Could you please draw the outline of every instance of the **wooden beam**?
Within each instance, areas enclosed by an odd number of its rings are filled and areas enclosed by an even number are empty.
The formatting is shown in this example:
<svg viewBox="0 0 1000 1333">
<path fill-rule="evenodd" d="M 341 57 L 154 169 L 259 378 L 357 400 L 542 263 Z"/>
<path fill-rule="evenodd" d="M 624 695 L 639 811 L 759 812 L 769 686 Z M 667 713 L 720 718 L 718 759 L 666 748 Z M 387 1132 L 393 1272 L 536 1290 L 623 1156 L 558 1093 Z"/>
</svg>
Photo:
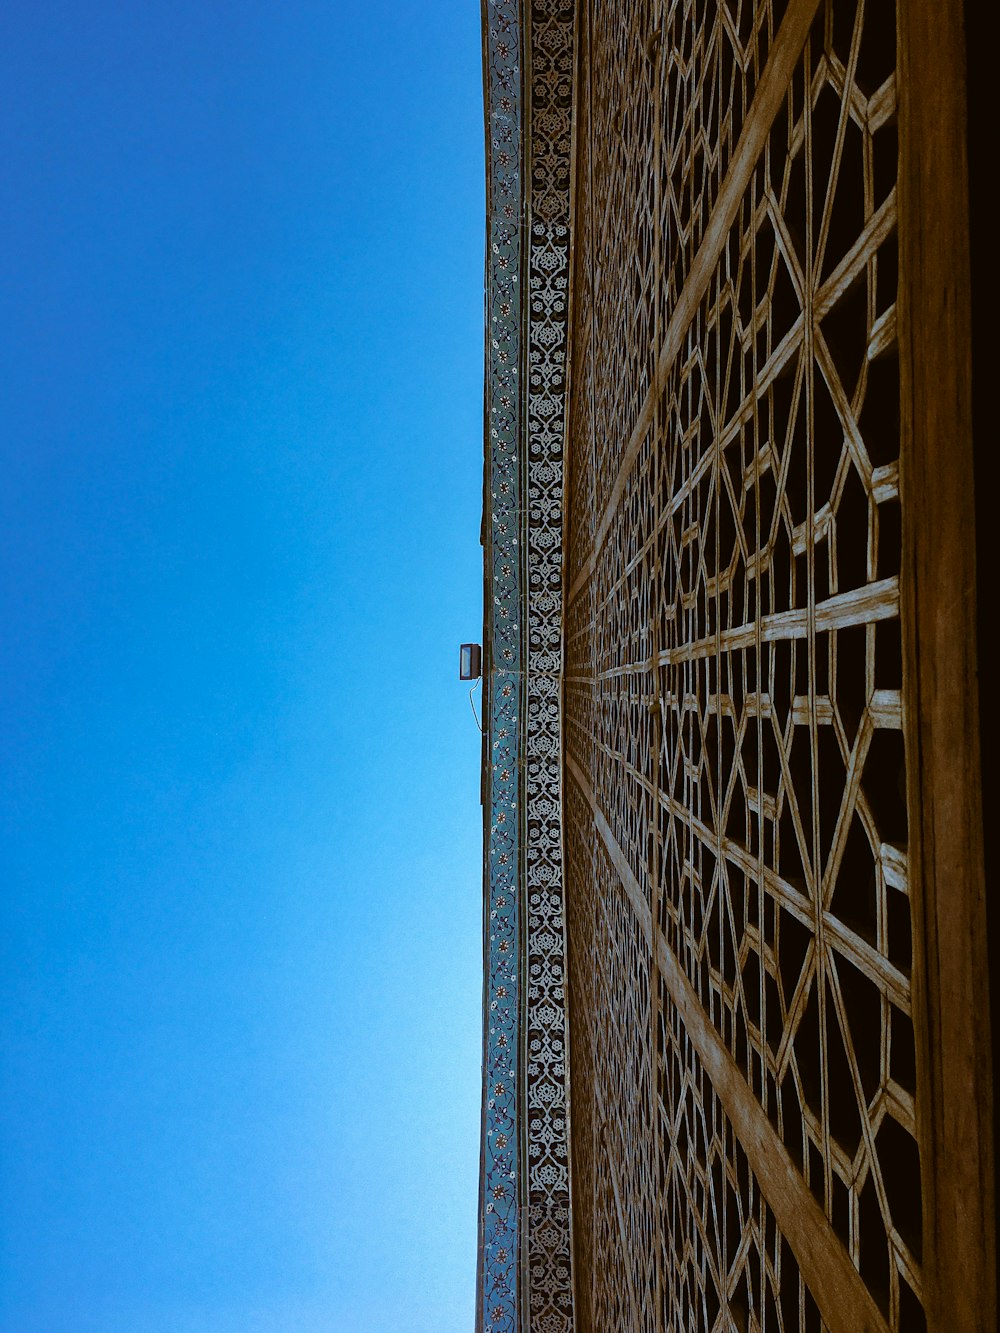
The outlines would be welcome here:
<svg viewBox="0 0 1000 1333">
<path fill-rule="evenodd" d="M 599 1120 L 598 1133 L 605 1159 L 607 1163 L 614 1201 L 621 1248 L 621 1263 L 626 1275 L 633 1329 L 635 1333 L 641 1333 L 642 1327 L 639 1311 L 639 1302 L 637 1297 L 630 1261 L 630 1246 L 629 1233 L 626 1224 L 621 1192 L 616 1164 L 609 1149 L 606 1127 L 608 1118 L 599 1081 L 595 1079 L 593 1087 Z"/>
<path fill-rule="evenodd" d="M 904 710 L 911 834 L 911 876 L 915 947 L 913 985 L 917 1048 L 917 1121 L 920 1134 L 928 1326 L 943 1333 L 973 1333 L 997 1327 L 990 1017 L 979 749 L 972 430 L 970 300 L 964 27 L 962 0 L 899 0 L 900 133 L 899 196 L 900 284 L 898 303 L 902 387 L 900 485 L 903 524 L 902 621 L 904 652 Z"/>
<path fill-rule="evenodd" d="M 853 1263 L 714 1026 L 709 1021 L 689 980 L 660 930 L 656 930 L 655 957 L 662 979 L 749 1162 L 778 1227 L 794 1251 L 801 1273 L 831 1333 L 887 1333 L 888 1327 Z M 646 937 L 650 940 L 650 927 L 645 895 L 604 817 L 587 777 L 567 750 L 566 763 L 591 808 L 599 832 L 618 873 L 627 898 Z"/>
<path fill-rule="evenodd" d="M 670 369 L 681 348 L 685 334 L 708 287 L 755 166 L 763 150 L 773 121 L 782 105 L 820 0 L 790 0 L 754 95 L 753 100 L 703 237 L 672 313 L 657 360 L 656 371 L 627 446 L 619 463 L 616 479 L 587 560 L 570 589 L 568 601 L 572 602 L 590 577 L 636 459 L 653 420 L 656 405 Z"/>
</svg>

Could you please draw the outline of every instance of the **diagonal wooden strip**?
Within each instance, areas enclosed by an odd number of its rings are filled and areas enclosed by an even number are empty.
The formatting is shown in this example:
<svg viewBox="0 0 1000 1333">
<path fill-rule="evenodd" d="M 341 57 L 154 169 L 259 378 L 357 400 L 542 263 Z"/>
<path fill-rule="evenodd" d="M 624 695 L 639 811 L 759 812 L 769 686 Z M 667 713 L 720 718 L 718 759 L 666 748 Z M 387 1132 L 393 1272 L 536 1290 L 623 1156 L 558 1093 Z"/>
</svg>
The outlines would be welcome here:
<svg viewBox="0 0 1000 1333">
<path fill-rule="evenodd" d="M 639 1302 L 637 1297 L 632 1269 L 628 1261 L 630 1248 L 629 1233 L 626 1223 L 616 1163 L 610 1150 L 606 1128 L 608 1118 L 599 1080 L 594 1079 L 593 1088 L 599 1116 L 599 1132 L 611 1182 L 622 1250 L 623 1266 L 625 1272 L 634 1332 L 639 1333 L 642 1327 L 639 1314 Z"/>
<path fill-rule="evenodd" d="M 830 910 L 823 910 L 824 929 L 827 939 L 839 953 L 850 960 L 876 982 L 892 1004 L 908 1015 L 912 1012 L 910 984 L 906 976 L 866 940 L 848 928 Z M 764 866 L 764 888 L 776 902 L 810 929 L 815 919 L 810 899 L 772 869 Z M 655 795 L 659 805 L 674 817 L 685 821 L 693 836 L 714 853 L 719 841 L 715 831 L 691 813 L 683 803 L 660 791 Z M 721 843 L 721 856 L 752 878 L 760 872 L 757 860 L 743 845 L 725 836 Z M 630 779 L 649 793 L 653 785 L 619 753 L 602 744 L 603 753 L 621 766 Z M 631 903 L 648 944 L 652 932 L 645 927 L 649 911 L 641 897 Z M 893 859 L 889 872 L 900 889 L 906 889 L 905 864 Z M 883 857 L 899 858 L 899 850 L 883 843 Z M 576 776 L 581 771 L 569 753 L 566 759 Z M 606 821 L 600 827 L 603 836 L 614 838 Z M 791 796 L 792 790 L 786 770 L 786 790 Z M 578 778 L 585 792 L 589 792 L 582 778 Z M 628 875 L 627 861 L 622 857 Z"/>
<path fill-rule="evenodd" d="M 671 949 L 660 935 L 656 944 L 660 972 L 707 1074 L 725 1110 L 776 1221 L 795 1254 L 804 1279 L 818 1305 L 824 1321 L 834 1333 L 880 1333 L 888 1328 L 874 1301 L 826 1217 L 747 1084 L 745 1078 L 708 1019 Z"/>
<path fill-rule="evenodd" d="M 619 465 L 616 479 L 587 560 L 581 568 L 569 592 L 568 603 L 572 603 L 591 575 L 636 459 L 652 423 L 656 406 L 668 373 L 681 348 L 683 339 L 709 284 L 753 170 L 763 150 L 769 131 L 785 97 L 820 0 L 790 0 L 707 226 L 671 316 L 657 360 L 656 372 Z"/>
<path fill-rule="evenodd" d="M 804 1279 L 832 1333 L 888 1333 L 888 1327 L 853 1263 L 703 1008 L 681 965 L 661 933 L 657 930 L 656 959 L 659 971 L 709 1078 L 741 1144 L 777 1224 L 793 1250 Z M 595 799 L 587 777 L 567 751 L 566 763 L 592 810 L 596 824 L 638 920 L 649 939 L 648 911 L 644 894 Z"/>
</svg>

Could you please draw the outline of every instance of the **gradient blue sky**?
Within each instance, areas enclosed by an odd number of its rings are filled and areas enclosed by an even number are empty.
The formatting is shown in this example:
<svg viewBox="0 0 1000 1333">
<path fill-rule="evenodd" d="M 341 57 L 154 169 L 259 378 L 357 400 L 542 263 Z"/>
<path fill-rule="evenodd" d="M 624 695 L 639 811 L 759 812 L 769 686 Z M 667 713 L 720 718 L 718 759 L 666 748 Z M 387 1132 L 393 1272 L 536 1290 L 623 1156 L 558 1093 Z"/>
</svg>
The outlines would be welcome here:
<svg viewBox="0 0 1000 1333">
<path fill-rule="evenodd" d="M 479 739 L 457 671 L 457 642 L 480 636 L 483 170 L 479 5 L 468 0 L 413 4 L 374 0 L 11 0 L 0 8 L 0 689 L 0 1331 L 24 1333 L 467 1333 L 473 1323 L 481 972 Z"/>
</svg>

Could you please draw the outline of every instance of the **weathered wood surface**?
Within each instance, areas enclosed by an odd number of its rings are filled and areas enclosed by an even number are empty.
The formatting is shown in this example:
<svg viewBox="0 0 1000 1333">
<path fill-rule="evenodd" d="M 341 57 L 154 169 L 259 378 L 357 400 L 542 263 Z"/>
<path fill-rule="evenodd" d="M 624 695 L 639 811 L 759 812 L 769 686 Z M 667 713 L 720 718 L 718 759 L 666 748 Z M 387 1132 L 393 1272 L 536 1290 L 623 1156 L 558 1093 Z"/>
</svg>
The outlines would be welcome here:
<svg viewBox="0 0 1000 1333">
<path fill-rule="evenodd" d="M 605 843 L 632 910 L 650 949 L 655 951 L 656 964 L 692 1042 L 774 1212 L 777 1224 L 789 1238 L 809 1288 L 815 1293 L 823 1318 L 833 1333 L 884 1333 L 886 1323 L 758 1102 L 747 1094 L 746 1080 L 711 1024 L 707 1021 L 699 1000 L 660 931 L 653 937 L 648 905 L 641 887 L 610 830 L 584 774 L 570 757 L 567 763 L 594 814 L 595 825 Z M 620 1224 L 624 1227 L 621 1193 L 615 1174 L 613 1184 Z M 598 1105 L 604 1117 L 602 1099 Z"/>
<path fill-rule="evenodd" d="M 900 321 L 902 325 L 902 451 L 900 485 L 903 506 L 905 710 L 908 745 L 918 759 L 909 769 L 909 802 L 916 815 L 913 830 L 916 940 L 914 984 L 920 1021 L 916 1028 L 921 1083 L 918 1092 L 929 1274 L 927 1303 L 930 1327 L 955 1333 L 996 1328 L 995 1220 L 990 1012 L 980 782 L 976 615 L 965 68 L 961 3 L 950 0 L 931 5 L 905 0 L 900 9 L 901 154 L 900 165 Z"/>
<path fill-rule="evenodd" d="M 886 0 L 655 5 L 651 0 L 581 0 L 580 13 L 566 524 L 565 805 L 573 1064 L 574 1220 L 582 1329 L 922 1329 L 994 1328 L 990 1049 L 978 792 L 971 475 L 960 11 L 900 0 L 899 24 Z"/>
</svg>

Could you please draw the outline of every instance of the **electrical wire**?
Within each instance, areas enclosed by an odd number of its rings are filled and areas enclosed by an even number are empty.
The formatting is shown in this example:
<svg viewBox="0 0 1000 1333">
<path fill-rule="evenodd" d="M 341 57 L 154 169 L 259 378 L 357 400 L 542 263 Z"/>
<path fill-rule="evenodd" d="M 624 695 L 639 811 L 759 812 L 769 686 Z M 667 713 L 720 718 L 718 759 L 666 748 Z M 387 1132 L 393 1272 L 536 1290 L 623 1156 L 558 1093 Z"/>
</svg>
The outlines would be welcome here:
<svg viewBox="0 0 1000 1333">
<path fill-rule="evenodd" d="M 481 683 L 481 676 L 474 683 L 469 693 L 470 704 L 476 724 L 482 734 L 484 729 L 480 722 L 478 714 L 476 713 L 473 696 L 476 689 Z"/>
</svg>

